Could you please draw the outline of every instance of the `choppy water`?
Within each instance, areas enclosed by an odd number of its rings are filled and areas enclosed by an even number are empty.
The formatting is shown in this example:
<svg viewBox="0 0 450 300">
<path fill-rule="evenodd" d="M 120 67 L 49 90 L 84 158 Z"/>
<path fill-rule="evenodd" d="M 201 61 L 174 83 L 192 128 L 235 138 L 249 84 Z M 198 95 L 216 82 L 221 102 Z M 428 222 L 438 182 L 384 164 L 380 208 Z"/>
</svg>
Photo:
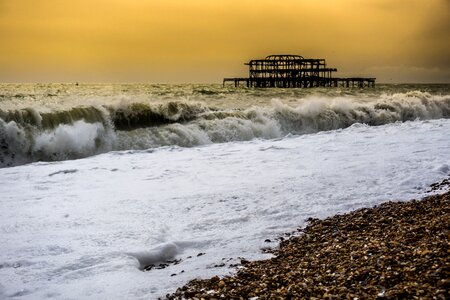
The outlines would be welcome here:
<svg viewBox="0 0 450 300">
<path fill-rule="evenodd" d="M 344 128 L 356 123 L 379 125 L 400 121 L 450 118 L 450 85 L 379 85 L 375 88 L 357 89 L 324 88 L 316 89 L 255 89 L 224 87 L 220 85 L 145 85 L 141 84 L 91 85 L 57 84 L 0 84 L 0 167 L 19 165 L 35 161 L 53 161 L 80 158 L 115 150 L 134 150 L 176 145 L 186 147 L 215 143 L 250 140 L 256 138 L 266 139 Z"/>
<path fill-rule="evenodd" d="M 450 100 L 449 85 L 380 85 L 373 89 L 245 89 L 223 88 L 218 85 L 0 85 L 0 262 L 0 299 L 157 299 L 194 278 L 231 274 L 240 258 L 257 259 L 267 257 L 260 248 L 277 246 L 276 236 L 295 230 L 309 217 L 323 217 L 377 204 L 389 200 L 407 200 L 428 195 L 429 184 L 450 177 Z M 168 264 L 166 268 L 155 268 L 143 273 L 144 266 Z"/>
</svg>

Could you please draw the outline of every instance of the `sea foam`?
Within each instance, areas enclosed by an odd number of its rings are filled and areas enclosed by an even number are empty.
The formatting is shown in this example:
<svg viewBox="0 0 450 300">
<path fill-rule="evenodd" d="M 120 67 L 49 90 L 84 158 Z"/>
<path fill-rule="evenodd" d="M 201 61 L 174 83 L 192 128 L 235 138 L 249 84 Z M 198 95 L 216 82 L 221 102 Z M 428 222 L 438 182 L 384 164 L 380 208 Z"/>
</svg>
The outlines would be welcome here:
<svg viewBox="0 0 450 300">
<path fill-rule="evenodd" d="M 288 98 L 277 98 L 269 99 L 266 105 L 254 105 L 244 109 L 236 108 L 218 108 L 210 105 L 206 102 L 190 101 L 142 102 L 124 101 L 114 104 L 74 107 L 64 110 L 40 111 L 35 108 L 0 110 L 0 167 L 11 166 L 37 161 L 55 161 L 85 157 L 114 150 L 138 150 L 168 146 L 176 146 L 189 147 L 214 143 L 251 140 L 256 138 L 269 139 L 278 138 L 288 135 L 298 135 L 345 128 L 357 123 L 375 126 L 396 122 L 445 118 L 450 118 L 450 94 L 434 94 L 418 91 L 411 91 L 402 93 L 381 94 L 360 99 L 352 95 L 332 97 L 325 95 L 314 94 L 308 95 L 291 103 Z"/>
</svg>

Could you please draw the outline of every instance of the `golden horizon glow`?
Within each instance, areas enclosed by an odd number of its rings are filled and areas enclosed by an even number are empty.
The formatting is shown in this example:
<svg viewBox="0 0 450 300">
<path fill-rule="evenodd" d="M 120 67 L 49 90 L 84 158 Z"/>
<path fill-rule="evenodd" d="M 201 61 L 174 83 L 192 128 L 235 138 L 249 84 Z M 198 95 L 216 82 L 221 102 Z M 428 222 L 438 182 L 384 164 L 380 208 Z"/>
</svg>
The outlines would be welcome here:
<svg viewBox="0 0 450 300">
<path fill-rule="evenodd" d="M 43 1 L 21 0 L 2 0 L 0 6 L 0 82 L 219 82 L 225 77 L 245 76 L 247 70 L 243 63 L 253 58 L 261 58 L 271 54 L 295 54 L 313 58 L 325 58 L 330 66 L 337 67 L 339 76 L 376 76 L 379 82 L 450 82 L 450 0 L 367 0 L 363 1 L 353 0 L 287 0 L 283 1 L 267 0 L 195 0 L 191 1 L 173 0 L 51 0 Z"/>
</svg>

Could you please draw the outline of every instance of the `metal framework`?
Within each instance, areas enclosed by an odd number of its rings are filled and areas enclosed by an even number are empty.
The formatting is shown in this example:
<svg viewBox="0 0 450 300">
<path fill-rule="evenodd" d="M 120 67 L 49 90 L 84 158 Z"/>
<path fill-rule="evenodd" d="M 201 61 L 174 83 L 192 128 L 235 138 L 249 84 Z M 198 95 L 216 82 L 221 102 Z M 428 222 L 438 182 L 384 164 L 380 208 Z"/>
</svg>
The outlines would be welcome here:
<svg viewBox="0 0 450 300">
<path fill-rule="evenodd" d="M 240 83 L 244 83 L 248 87 L 281 87 L 285 88 L 296 87 L 336 87 L 340 86 L 347 87 L 367 87 L 375 85 L 375 78 L 333 78 L 332 73 L 336 72 L 337 68 L 328 68 L 324 59 L 306 59 L 298 55 L 271 55 L 263 59 L 256 59 L 244 64 L 249 66 L 249 78 L 224 78 L 223 83 L 229 82 L 233 82 L 236 87 L 240 86 Z"/>
</svg>

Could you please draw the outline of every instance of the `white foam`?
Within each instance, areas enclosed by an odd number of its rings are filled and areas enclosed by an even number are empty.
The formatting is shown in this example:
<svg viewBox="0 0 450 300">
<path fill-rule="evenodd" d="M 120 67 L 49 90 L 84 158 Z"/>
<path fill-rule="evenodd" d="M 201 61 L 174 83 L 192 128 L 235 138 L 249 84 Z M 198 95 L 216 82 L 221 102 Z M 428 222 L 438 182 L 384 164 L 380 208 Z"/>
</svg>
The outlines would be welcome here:
<svg viewBox="0 0 450 300">
<path fill-rule="evenodd" d="M 29 162 L 41 160 L 60 160 L 80 158 L 97 154 L 112 150 L 115 144 L 116 137 L 114 131 L 110 128 L 101 123 L 89 123 L 82 121 L 77 121 L 72 124 L 60 124 L 54 129 L 42 130 L 38 128 L 19 126 L 16 122 L 12 121 L 7 123 L 0 119 L 0 136 L 7 147 L 7 151 L 1 148 L 0 157 L 0 167 L 5 166 L 18 165 Z"/>
<path fill-rule="evenodd" d="M 148 266 L 159 263 L 164 263 L 169 260 L 175 257 L 180 252 L 178 246 L 174 243 L 167 243 L 154 248 L 149 251 L 144 251 L 133 253 L 127 253 L 136 258 L 139 264 L 139 269 L 143 269 Z"/>
<path fill-rule="evenodd" d="M 304 134 L 344 128 L 356 123 L 372 125 L 381 125 L 401 121 L 424 120 L 450 117 L 450 96 L 414 91 L 359 98 L 354 95 L 331 97 L 326 93 L 318 95 L 313 94 L 303 98 L 294 98 L 292 104 L 286 96 L 270 100 L 260 90 L 257 98 L 267 105 L 254 105 L 241 110 L 231 106 L 226 109 L 220 110 L 209 108 L 207 104 L 181 97 L 176 101 L 167 100 L 154 102 L 150 101 L 134 102 L 129 99 L 113 104 L 102 106 L 98 104 L 87 107 L 69 107 L 47 113 L 47 128 L 41 128 L 42 118 L 36 108 L 28 108 L 0 113 L 19 122 L 6 122 L 0 118 L 0 166 L 7 166 L 42 160 L 59 160 L 80 158 L 113 150 L 140 150 L 173 145 L 187 147 L 234 141 L 246 141 L 258 138 L 268 139 L 281 137 L 291 134 Z M 247 97 L 240 102 L 255 102 Z M 35 123 L 27 120 L 30 114 Z M 118 126 L 114 132 L 112 123 Z"/>
<path fill-rule="evenodd" d="M 228 274 L 234 270 L 227 267 L 239 261 L 239 257 L 254 259 L 268 257 L 259 250 L 273 244 L 263 242 L 267 238 L 274 240 L 278 234 L 294 230 L 309 217 L 323 217 L 377 204 L 387 200 L 403 200 L 422 197 L 430 184 L 448 176 L 450 161 L 450 120 L 399 122 L 377 127 L 359 124 L 343 129 L 299 136 L 290 135 L 284 138 L 215 144 L 189 148 L 171 146 L 142 151 L 113 152 L 78 160 L 53 163 L 39 163 L 0 169 L 0 230 L 3 241 L 0 245 L 0 265 L 7 266 L 0 269 L 0 294 L 27 299 L 61 298 L 66 299 L 105 299 L 112 298 L 155 299 L 194 278 Z M 159 264 L 167 260 L 182 260 L 177 264 L 171 263 L 165 269 L 140 270 L 148 264 Z M 87 126 L 97 132 L 98 126 Z M 91 139 L 79 138 L 89 144 Z"/>
<path fill-rule="evenodd" d="M 440 166 L 437 168 L 437 172 L 438 171 L 443 174 L 446 175 L 446 174 L 450 175 L 450 168 L 448 164 L 444 164 Z"/>
<path fill-rule="evenodd" d="M 76 121 L 75 123 L 68 125 L 60 125 L 54 130 L 43 132 L 36 136 L 33 148 L 33 152 L 42 152 L 49 156 L 53 155 L 59 157 L 62 159 L 83 157 L 106 151 L 111 149 L 111 145 L 115 141 L 111 139 L 115 136 L 113 135 L 108 135 L 104 126 L 100 123 L 95 123 L 93 124 L 82 121 Z"/>
</svg>

